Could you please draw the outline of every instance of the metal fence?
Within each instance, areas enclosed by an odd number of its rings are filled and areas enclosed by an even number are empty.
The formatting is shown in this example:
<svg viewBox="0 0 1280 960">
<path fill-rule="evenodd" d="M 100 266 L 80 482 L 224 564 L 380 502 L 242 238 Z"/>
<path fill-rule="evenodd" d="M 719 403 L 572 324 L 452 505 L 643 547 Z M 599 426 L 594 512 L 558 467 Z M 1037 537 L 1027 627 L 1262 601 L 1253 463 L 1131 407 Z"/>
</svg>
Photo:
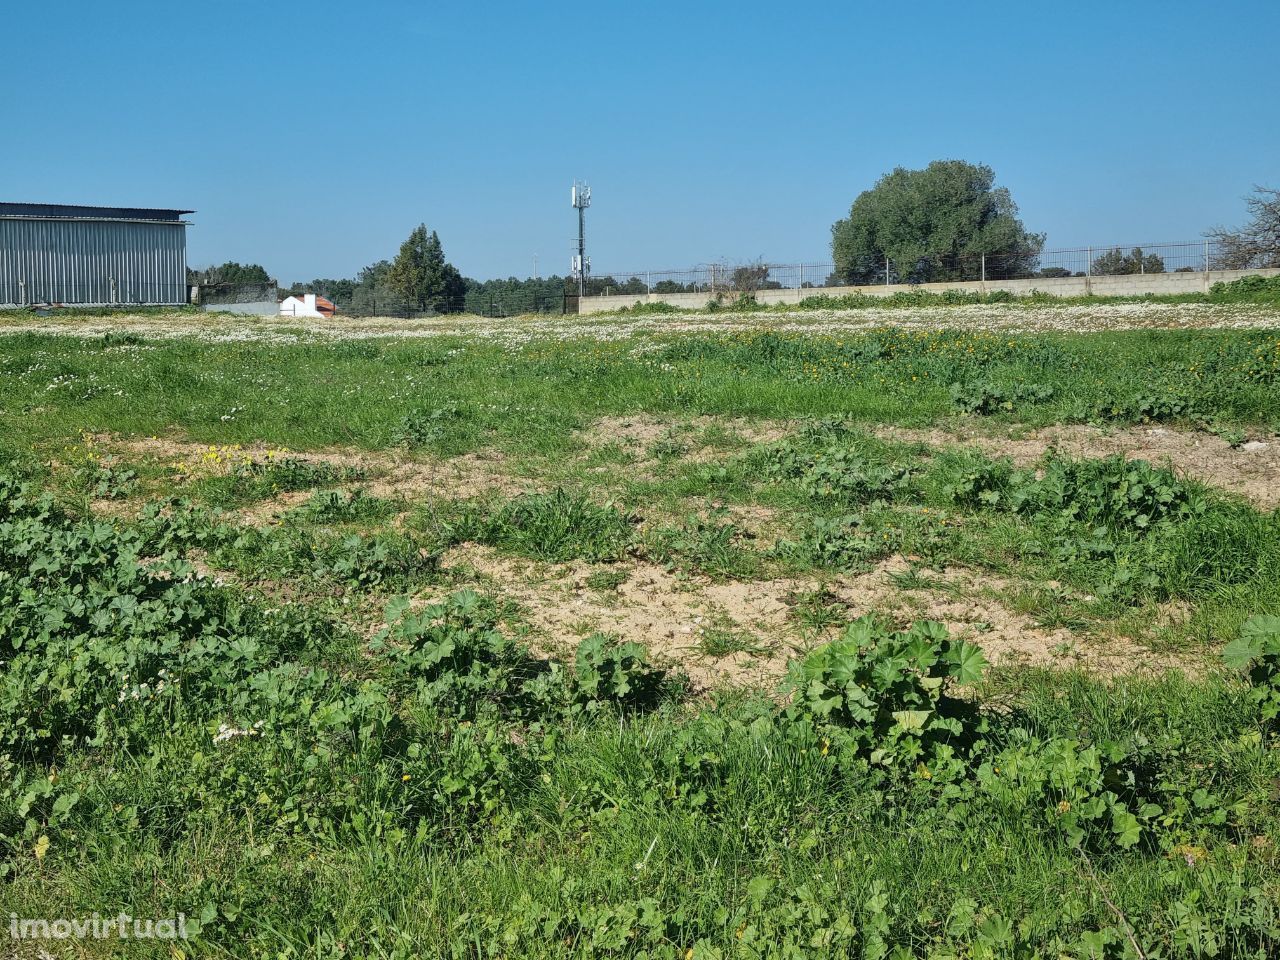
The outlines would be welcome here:
<svg viewBox="0 0 1280 960">
<path fill-rule="evenodd" d="M 1220 268 L 1223 252 L 1215 240 L 1197 242 L 1108 245 L 1037 251 L 1031 250 L 965 254 L 924 253 L 902 260 L 866 258 L 850 263 L 817 262 L 784 264 L 757 262 L 738 263 L 712 262 L 681 270 L 626 270 L 595 274 L 592 278 L 592 294 L 608 294 L 752 292 L 768 289 L 792 289 L 942 282 L 961 282 L 1204 271 Z"/>
</svg>

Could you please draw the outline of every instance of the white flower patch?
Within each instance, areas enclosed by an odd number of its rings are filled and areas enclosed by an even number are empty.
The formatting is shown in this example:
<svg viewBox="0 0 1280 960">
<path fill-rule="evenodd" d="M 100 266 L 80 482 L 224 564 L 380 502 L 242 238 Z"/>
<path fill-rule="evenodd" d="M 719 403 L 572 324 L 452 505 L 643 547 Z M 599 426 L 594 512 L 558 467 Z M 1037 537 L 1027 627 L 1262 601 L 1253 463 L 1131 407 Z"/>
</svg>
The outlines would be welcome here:
<svg viewBox="0 0 1280 960">
<path fill-rule="evenodd" d="M 238 737 L 246 737 L 259 736 L 264 722 L 260 720 L 247 728 L 238 728 L 225 724 L 220 724 L 216 733 L 212 738 L 213 743 L 218 744 L 227 742 Z"/>
</svg>

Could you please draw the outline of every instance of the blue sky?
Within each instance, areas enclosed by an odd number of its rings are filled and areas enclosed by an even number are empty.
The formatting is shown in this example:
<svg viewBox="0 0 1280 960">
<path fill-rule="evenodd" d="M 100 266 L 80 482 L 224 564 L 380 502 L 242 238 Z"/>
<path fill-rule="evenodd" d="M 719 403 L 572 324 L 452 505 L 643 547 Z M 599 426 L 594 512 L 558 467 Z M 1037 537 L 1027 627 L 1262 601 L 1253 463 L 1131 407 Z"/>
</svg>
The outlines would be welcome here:
<svg viewBox="0 0 1280 960">
<path fill-rule="evenodd" d="M 1280 4 L 1275 2 L 1167 3 L 758 3 L 429 3 L 404 0 L 178 3 L 147 0 L 11 0 L 5 12 L 0 84 L 0 200 L 194 207 L 190 263 L 260 262 L 283 281 L 352 275 L 366 263 L 390 256 L 420 220 L 440 232 L 448 256 L 469 277 L 520 276 L 566 272 L 576 226 L 568 191 L 575 176 L 593 185 L 587 244 L 596 270 L 677 268 L 714 259 L 827 260 L 830 224 L 885 171 L 948 157 L 988 163 L 1012 192 L 1028 228 L 1048 233 L 1048 246 L 1196 239 L 1206 227 L 1243 219 L 1242 196 L 1257 182 L 1280 185 Z"/>
</svg>

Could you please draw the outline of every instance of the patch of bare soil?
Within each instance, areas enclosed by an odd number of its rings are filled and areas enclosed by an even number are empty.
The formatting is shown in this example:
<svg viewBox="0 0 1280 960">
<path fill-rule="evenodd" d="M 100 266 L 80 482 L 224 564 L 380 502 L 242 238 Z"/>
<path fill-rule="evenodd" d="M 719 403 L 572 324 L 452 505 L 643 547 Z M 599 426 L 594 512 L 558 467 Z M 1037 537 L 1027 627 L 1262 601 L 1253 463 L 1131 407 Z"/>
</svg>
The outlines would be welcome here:
<svg viewBox="0 0 1280 960">
<path fill-rule="evenodd" d="M 707 434 L 722 433 L 730 437 L 736 436 L 751 444 L 777 441 L 787 435 L 785 423 L 760 419 L 702 416 L 676 420 L 660 418 L 644 413 L 630 416 L 611 416 L 598 419 L 588 428 L 578 433 L 580 438 L 590 449 L 613 444 L 628 449 L 642 458 L 650 458 L 653 445 L 664 441 L 682 445 L 695 454 L 714 445 L 707 441 Z"/>
<path fill-rule="evenodd" d="M 516 602 L 535 633 L 531 641 L 545 653 L 570 657 L 582 638 L 599 631 L 645 644 L 657 662 L 678 665 L 701 687 L 721 687 L 764 684 L 782 674 L 791 651 L 786 631 L 789 608 L 784 598 L 802 586 L 801 582 L 719 583 L 684 579 L 658 565 L 636 561 L 608 566 L 584 563 L 552 564 L 501 556 L 489 548 L 467 543 L 446 553 L 443 564 L 446 569 L 469 568 L 501 589 L 502 596 Z M 729 631 L 753 650 L 712 658 L 701 650 L 708 631 Z M 590 585 L 591 574 L 607 570 L 626 575 L 619 584 L 597 588 Z"/>
<path fill-rule="evenodd" d="M 977 447 L 989 455 L 1010 457 L 1017 465 L 1026 466 L 1039 460 L 1050 448 L 1075 457 L 1100 457 L 1119 454 L 1129 459 L 1143 459 L 1158 465 L 1168 465 L 1174 472 L 1245 497 L 1261 509 L 1280 507 L 1280 438 L 1248 441 L 1237 447 L 1212 434 L 1156 426 L 1106 429 L 1084 425 L 1068 425 L 1044 428 L 1023 433 L 1014 428 L 1006 432 L 978 427 L 915 429 L 886 426 L 875 431 L 881 437 L 939 447 L 959 444 Z"/>
<path fill-rule="evenodd" d="M 348 488 L 360 487 L 373 496 L 408 499 L 427 495 L 465 498 L 494 494 L 511 495 L 533 489 L 532 481 L 510 475 L 504 468 L 505 457 L 497 451 L 473 452 L 446 460 L 345 449 L 297 452 L 274 449 L 262 444 L 229 447 L 201 444 L 169 438 L 118 439 L 105 436 L 96 439 L 104 447 L 159 461 L 169 461 L 190 475 L 219 473 L 247 460 L 286 459 L 352 469 L 368 479 L 338 485 Z M 298 504 L 287 494 L 254 506 L 255 515 L 272 516 Z"/>
<path fill-rule="evenodd" d="M 865 574 L 836 577 L 821 583 L 811 578 L 786 578 L 749 582 L 719 582 L 680 576 L 657 565 L 635 561 L 607 566 L 583 563 L 551 564 L 501 556 L 491 549 L 467 543 L 445 554 L 444 567 L 460 572 L 473 569 L 480 586 L 491 584 L 519 605 L 533 632 L 532 643 L 546 654 L 569 658 L 582 637 L 600 631 L 646 645 L 657 662 L 680 667 L 700 688 L 770 687 L 783 677 L 788 661 L 835 635 L 837 626 L 817 636 L 797 623 L 792 609 L 798 596 L 821 586 L 845 607 L 848 620 L 872 612 L 905 624 L 918 619 L 938 620 L 956 635 L 976 641 L 993 664 L 1080 668 L 1102 675 L 1161 670 L 1185 665 L 1166 654 L 1156 654 L 1124 638 L 1093 639 L 1062 629 L 1044 629 L 999 601 L 1013 586 L 997 578 L 958 568 L 930 574 L 916 585 L 901 586 L 892 579 L 911 567 L 902 557 L 891 558 Z M 743 649 L 719 657 L 708 651 L 709 640 L 717 634 L 735 637 Z M 602 589 L 591 586 L 593 573 L 612 572 L 621 582 Z"/>
<path fill-rule="evenodd" d="M 1045 628 L 1028 616 L 1012 609 L 1003 601 L 1017 593 L 1017 584 L 986 572 L 957 567 L 926 571 L 916 580 L 900 586 L 893 578 L 911 569 L 911 565 L 899 556 L 882 562 L 874 571 L 850 578 L 838 578 L 827 585 L 827 589 L 846 604 L 851 617 L 871 613 L 892 617 L 904 625 L 920 619 L 942 622 L 955 635 L 977 642 L 993 665 L 1077 668 L 1102 676 L 1195 668 L 1194 658 L 1185 659 L 1149 649 L 1123 636 L 1091 636 L 1062 628 Z"/>
</svg>

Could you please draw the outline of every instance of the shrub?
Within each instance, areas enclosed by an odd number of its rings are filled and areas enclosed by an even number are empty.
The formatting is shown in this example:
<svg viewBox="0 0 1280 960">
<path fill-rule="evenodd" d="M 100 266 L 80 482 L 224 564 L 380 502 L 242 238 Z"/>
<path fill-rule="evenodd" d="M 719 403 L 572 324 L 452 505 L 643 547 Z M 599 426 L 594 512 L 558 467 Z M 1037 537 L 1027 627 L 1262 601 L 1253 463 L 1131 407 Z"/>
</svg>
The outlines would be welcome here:
<svg viewBox="0 0 1280 960">
<path fill-rule="evenodd" d="M 801 490 L 806 497 L 861 503 L 892 500 L 909 487 L 913 474 L 912 466 L 893 463 L 862 449 L 857 441 L 842 440 L 821 445 L 821 438 L 834 432 L 838 437 L 845 431 L 842 425 L 820 424 L 810 427 L 809 432 L 797 442 L 780 444 L 769 451 L 764 466 L 765 475 L 774 481 L 797 479 Z"/>
<path fill-rule="evenodd" d="M 967 641 L 951 639 L 943 624 L 920 620 L 906 631 L 891 631 L 873 617 L 862 617 L 850 624 L 838 640 L 818 648 L 793 667 L 787 684 L 794 699 L 790 711 L 793 718 L 807 718 L 823 728 L 838 731 L 874 764 L 899 765 L 933 755 L 937 746 L 961 742 L 978 730 L 972 705 L 951 696 L 949 686 L 971 684 L 980 679 L 987 664 L 980 649 Z"/>
<path fill-rule="evenodd" d="M 441 601 L 412 612 L 407 601 L 400 598 L 389 605 L 385 614 L 388 625 L 376 636 L 369 649 L 390 661 L 400 682 L 409 688 L 417 700 L 435 710 L 463 719 L 473 719 L 484 703 L 497 708 L 502 716 L 533 716 L 551 696 L 545 683 L 536 683 L 552 670 L 551 665 L 532 656 L 528 649 L 508 638 L 497 629 L 492 608 L 471 590 L 455 592 Z"/>
<path fill-rule="evenodd" d="M 623 642 L 612 636 L 597 633 L 587 637 L 580 643 L 575 656 L 573 671 L 573 701 L 579 709 L 597 710 L 607 704 L 632 709 L 649 709 L 659 704 L 666 679 L 666 672 L 649 665 L 645 646 L 632 642 Z"/>
<path fill-rule="evenodd" d="M 1229 282 L 1216 282 L 1211 286 L 1209 296 L 1211 301 L 1224 303 L 1260 303 L 1269 304 L 1280 303 L 1280 276 L 1266 277 L 1258 275 L 1251 275 Z"/>
</svg>

